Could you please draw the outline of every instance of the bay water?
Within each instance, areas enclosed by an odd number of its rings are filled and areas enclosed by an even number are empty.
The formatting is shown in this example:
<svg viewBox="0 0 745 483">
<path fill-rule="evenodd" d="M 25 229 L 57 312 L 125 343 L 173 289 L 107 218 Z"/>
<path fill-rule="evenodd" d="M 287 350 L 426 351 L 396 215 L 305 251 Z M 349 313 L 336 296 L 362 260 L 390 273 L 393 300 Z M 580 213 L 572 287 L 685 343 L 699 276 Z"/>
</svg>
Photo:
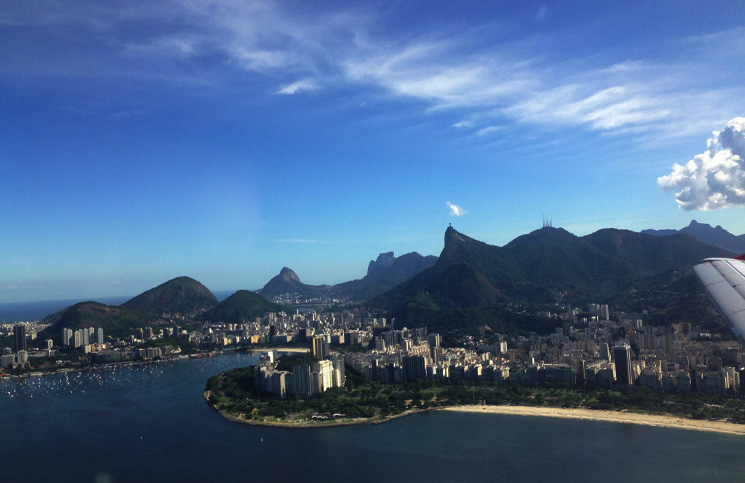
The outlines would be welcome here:
<svg viewBox="0 0 745 483">
<path fill-rule="evenodd" d="M 206 359 L 185 360 L 110 370 L 0 381 L 0 481 L 79 481 L 83 482 L 164 481 L 521 481 L 742 481 L 745 477 L 745 436 L 612 423 L 551 418 L 448 412 L 431 412 L 400 418 L 384 424 L 329 428 L 294 429 L 253 426 L 227 421 L 209 407 L 201 396 L 208 377 L 229 369 L 254 364 L 257 358 L 249 354 L 225 354 Z"/>
</svg>

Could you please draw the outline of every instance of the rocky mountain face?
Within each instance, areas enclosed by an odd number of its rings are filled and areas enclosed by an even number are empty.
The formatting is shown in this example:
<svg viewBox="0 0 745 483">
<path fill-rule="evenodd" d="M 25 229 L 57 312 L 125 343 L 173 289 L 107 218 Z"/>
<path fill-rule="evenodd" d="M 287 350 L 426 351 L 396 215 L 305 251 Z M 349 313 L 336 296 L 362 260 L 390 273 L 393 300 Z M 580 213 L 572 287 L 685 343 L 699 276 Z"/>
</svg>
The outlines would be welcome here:
<svg viewBox="0 0 745 483">
<path fill-rule="evenodd" d="M 328 286 L 319 286 L 309 285 L 302 283 L 296 273 L 288 267 L 283 267 L 279 274 L 271 279 L 263 288 L 258 291 L 262 296 L 269 298 L 288 293 L 298 293 L 306 297 L 317 297 L 328 290 Z"/>
<path fill-rule="evenodd" d="M 370 275 L 375 272 L 389 267 L 395 263 L 396 259 L 393 252 L 387 252 L 379 254 L 376 260 L 370 261 L 368 266 L 367 275 Z"/>
<path fill-rule="evenodd" d="M 423 256 L 415 252 L 405 254 L 397 258 L 393 256 L 393 251 L 379 255 L 377 261 L 371 261 L 368 269 L 368 273 L 364 278 L 336 285 L 332 287 L 330 292 L 333 296 L 363 302 L 371 299 L 383 293 L 404 282 L 420 272 L 433 266 L 438 258 L 434 256 Z"/>
</svg>

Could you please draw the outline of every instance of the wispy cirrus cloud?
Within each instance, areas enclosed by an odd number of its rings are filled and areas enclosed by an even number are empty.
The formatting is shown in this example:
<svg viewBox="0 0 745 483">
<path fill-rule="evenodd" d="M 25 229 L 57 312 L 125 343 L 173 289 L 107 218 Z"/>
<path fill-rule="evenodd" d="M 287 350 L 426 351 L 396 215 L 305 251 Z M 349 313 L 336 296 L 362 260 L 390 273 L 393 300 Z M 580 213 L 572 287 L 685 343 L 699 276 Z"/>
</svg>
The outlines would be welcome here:
<svg viewBox="0 0 745 483">
<path fill-rule="evenodd" d="M 479 136 L 484 136 L 494 134 L 502 130 L 503 129 L 499 126 L 487 126 L 476 131 L 476 135 Z"/>
<path fill-rule="evenodd" d="M 314 91 L 319 89 L 317 83 L 310 79 L 301 79 L 303 80 L 296 81 L 281 88 L 276 92 L 277 94 L 292 95 L 302 91 Z"/>
<path fill-rule="evenodd" d="M 406 32 L 379 28 L 386 20 L 386 12 L 356 5 L 297 12 L 281 2 L 217 0 L 171 0 L 168 10 L 148 2 L 132 2 L 110 7 L 94 2 L 79 2 L 71 7 L 66 1 L 29 2 L 14 1 L 14 7 L 0 11 L 0 25 L 16 27 L 18 32 L 43 27 L 46 32 L 31 45 L 21 42 L 4 52 L 0 73 L 7 75 L 125 76 L 173 83 L 182 82 L 225 89 L 241 84 L 241 73 L 258 76 L 275 85 L 270 91 L 287 95 L 333 87 L 372 89 L 394 98 L 421 100 L 424 111 L 451 110 L 468 120 L 453 124 L 463 132 L 488 134 L 490 127 L 505 121 L 548 128 L 573 127 L 608 133 L 629 133 L 652 140 L 686 135 L 728 117 L 733 100 L 745 98 L 745 88 L 736 86 L 724 89 L 701 76 L 682 75 L 701 65 L 708 65 L 709 79 L 732 79 L 733 57 L 742 56 L 741 27 L 704 36 L 670 40 L 671 46 L 686 54 L 665 62 L 636 58 L 605 62 L 603 54 L 583 59 L 552 56 L 550 43 L 539 36 L 477 42 L 469 31 L 445 28 L 435 30 Z M 543 5 L 534 18 L 545 22 L 549 9 Z M 38 52 L 55 52 L 41 58 Z M 545 52 L 534 47 L 545 44 Z"/>
</svg>

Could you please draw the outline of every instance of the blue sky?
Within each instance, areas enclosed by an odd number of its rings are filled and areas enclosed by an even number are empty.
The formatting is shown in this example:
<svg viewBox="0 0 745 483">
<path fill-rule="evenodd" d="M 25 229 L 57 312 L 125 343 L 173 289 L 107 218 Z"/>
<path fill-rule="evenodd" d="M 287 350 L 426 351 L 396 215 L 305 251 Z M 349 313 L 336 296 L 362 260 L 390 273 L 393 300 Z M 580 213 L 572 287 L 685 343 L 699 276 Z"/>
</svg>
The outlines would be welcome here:
<svg viewBox="0 0 745 483">
<path fill-rule="evenodd" d="M 741 2 L 321 2 L 163 1 L 79 2 L 5 0 L 0 11 L 0 302 L 134 295 L 181 274 L 196 278 L 213 290 L 257 289 L 287 265 L 306 283 L 336 283 L 364 276 L 368 261 L 381 252 L 439 254 L 447 223 L 473 237 L 498 246 L 540 227 L 544 216 L 575 234 L 584 235 L 602 228 L 683 228 L 693 219 L 745 234 L 745 84 L 745 4 Z"/>
</svg>

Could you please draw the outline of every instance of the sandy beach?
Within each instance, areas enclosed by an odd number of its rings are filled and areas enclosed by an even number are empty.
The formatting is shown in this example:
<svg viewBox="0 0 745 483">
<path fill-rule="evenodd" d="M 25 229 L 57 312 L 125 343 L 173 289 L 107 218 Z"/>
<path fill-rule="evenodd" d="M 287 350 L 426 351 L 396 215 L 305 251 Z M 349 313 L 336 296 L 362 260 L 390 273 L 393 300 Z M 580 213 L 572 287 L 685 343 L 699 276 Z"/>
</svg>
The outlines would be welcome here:
<svg viewBox="0 0 745 483">
<path fill-rule="evenodd" d="M 450 411 L 532 416 L 580 419 L 611 422 L 637 424 L 653 426 L 717 432 L 740 435 L 745 435 L 745 425 L 720 421 L 698 420 L 687 419 L 673 416 L 640 414 L 623 411 L 607 411 L 571 408 L 562 408 L 519 406 L 477 406 L 462 406 L 442 408 L 442 410 Z"/>
</svg>

